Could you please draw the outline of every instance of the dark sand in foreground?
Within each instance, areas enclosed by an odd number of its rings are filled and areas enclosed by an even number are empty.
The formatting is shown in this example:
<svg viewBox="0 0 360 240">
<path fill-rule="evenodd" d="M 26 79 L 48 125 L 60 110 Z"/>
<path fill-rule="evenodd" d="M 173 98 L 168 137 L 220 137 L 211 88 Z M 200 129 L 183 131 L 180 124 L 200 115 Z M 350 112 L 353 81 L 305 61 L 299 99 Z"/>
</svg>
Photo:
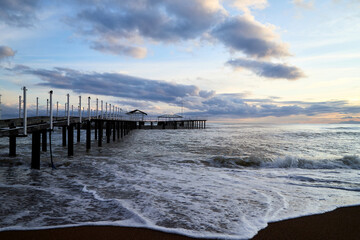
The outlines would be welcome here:
<svg viewBox="0 0 360 240">
<path fill-rule="evenodd" d="M 326 240 L 333 239 L 339 239 L 350 240 L 355 239 L 360 240 L 360 206 L 354 206 L 352 207 L 347 207 L 339 208 L 333 211 L 322 214 L 313 215 L 292 219 L 271 223 L 270 223 L 268 227 L 262 230 L 253 238 L 254 240 L 269 239 L 289 239 L 293 240 L 302 239 L 322 239 Z"/>
<path fill-rule="evenodd" d="M 327 213 L 303 217 L 272 223 L 266 228 L 260 231 L 253 239 L 257 240 L 262 239 L 360 239 L 360 206 L 340 208 Z M 39 240 L 46 239 L 61 239 L 76 240 L 80 239 L 107 240 L 132 239 L 143 240 L 147 239 L 172 240 L 189 240 L 194 238 L 173 234 L 166 233 L 148 229 L 140 228 L 117 227 L 109 226 L 82 226 L 78 227 L 59 228 L 43 230 L 17 231 L 4 231 L 0 232 L 0 240 L 17 239 L 22 240 L 35 239 Z"/>
</svg>

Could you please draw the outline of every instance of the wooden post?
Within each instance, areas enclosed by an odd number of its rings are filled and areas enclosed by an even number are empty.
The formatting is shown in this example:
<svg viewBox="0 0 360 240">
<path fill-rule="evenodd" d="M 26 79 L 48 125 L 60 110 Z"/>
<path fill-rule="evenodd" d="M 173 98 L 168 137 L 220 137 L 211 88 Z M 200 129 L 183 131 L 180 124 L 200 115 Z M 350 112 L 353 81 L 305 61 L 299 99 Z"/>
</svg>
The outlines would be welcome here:
<svg viewBox="0 0 360 240">
<path fill-rule="evenodd" d="M 70 124 L 68 127 L 68 156 L 73 156 L 74 154 L 74 143 L 73 134 L 74 136 L 73 128 L 73 124 Z"/>
<path fill-rule="evenodd" d="M 66 126 L 62 126 L 62 146 L 66 146 Z"/>
<path fill-rule="evenodd" d="M 98 126 L 98 122 L 96 119 L 95 124 L 95 135 L 94 133 L 95 137 L 95 141 L 96 140 L 98 136 L 97 135 Z"/>
<path fill-rule="evenodd" d="M 153 122 L 151 122 L 151 129 L 153 129 Z"/>
<path fill-rule="evenodd" d="M 122 138 L 124 137 L 124 122 L 122 121 L 120 123 L 121 139 Z"/>
<path fill-rule="evenodd" d="M 86 123 L 86 148 L 88 151 L 91 147 L 91 122 L 89 119 Z"/>
<path fill-rule="evenodd" d="M 48 131 L 44 130 L 42 132 L 42 151 L 45 152 L 47 151 L 47 132 Z"/>
<path fill-rule="evenodd" d="M 110 122 L 108 121 L 106 121 L 106 131 L 107 143 L 110 143 L 110 137 L 111 133 Z"/>
<path fill-rule="evenodd" d="M 124 122 L 124 135 L 125 137 L 128 133 L 128 123 L 126 122 Z"/>
<path fill-rule="evenodd" d="M 80 142 L 81 135 L 80 137 L 81 134 L 81 130 L 80 132 L 81 127 L 81 123 L 77 123 L 77 142 Z"/>
<path fill-rule="evenodd" d="M 121 138 L 120 137 L 120 122 L 118 121 L 116 121 L 117 136 L 117 139 Z"/>
<path fill-rule="evenodd" d="M 32 133 L 32 151 L 31 168 L 34 169 L 40 169 L 40 131 L 36 131 Z"/>
<path fill-rule="evenodd" d="M 103 130 L 103 121 L 101 120 L 98 125 L 98 146 L 101 147 L 102 147 Z"/>
<path fill-rule="evenodd" d="M 115 120 L 112 124 L 113 130 L 113 141 L 117 140 L 116 139 L 116 133 Z"/>
</svg>

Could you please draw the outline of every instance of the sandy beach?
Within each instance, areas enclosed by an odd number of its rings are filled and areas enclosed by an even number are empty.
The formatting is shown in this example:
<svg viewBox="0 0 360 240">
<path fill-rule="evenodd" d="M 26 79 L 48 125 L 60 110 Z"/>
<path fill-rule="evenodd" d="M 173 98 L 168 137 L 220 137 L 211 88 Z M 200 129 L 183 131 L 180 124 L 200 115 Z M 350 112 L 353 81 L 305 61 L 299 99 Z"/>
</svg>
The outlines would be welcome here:
<svg viewBox="0 0 360 240">
<path fill-rule="evenodd" d="M 267 239 L 356 239 L 360 239 L 360 233 L 359 229 L 360 223 L 360 206 L 347 207 L 340 208 L 328 213 L 313 215 L 271 223 L 268 227 L 262 230 L 253 238 L 254 240 Z M 66 239 L 70 240 L 75 239 L 89 239 L 98 240 L 127 239 L 131 240 L 160 239 L 186 240 L 195 239 L 189 237 L 142 228 L 117 227 L 111 226 L 81 226 L 77 227 L 59 228 L 43 230 L 17 231 L 6 231 L 0 232 L 0 239 L 4 240 L 13 239 L 23 240 L 35 239 L 39 240 L 46 239 Z"/>
<path fill-rule="evenodd" d="M 311 215 L 277 222 L 270 223 L 267 228 L 262 230 L 253 238 L 254 240 L 271 239 L 293 239 L 291 240 L 302 239 L 344 239 L 348 240 L 353 239 L 360 239 L 360 206 L 354 206 L 352 207 L 347 207 L 339 208 L 333 211 L 322 214 Z"/>
</svg>

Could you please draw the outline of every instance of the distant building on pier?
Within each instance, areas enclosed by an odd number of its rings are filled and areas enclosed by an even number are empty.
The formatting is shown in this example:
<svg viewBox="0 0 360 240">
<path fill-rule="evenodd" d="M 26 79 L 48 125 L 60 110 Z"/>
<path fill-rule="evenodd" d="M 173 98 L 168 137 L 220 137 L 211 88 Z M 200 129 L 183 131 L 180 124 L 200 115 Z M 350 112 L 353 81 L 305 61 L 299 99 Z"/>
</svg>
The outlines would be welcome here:
<svg viewBox="0 0 360 240">
<path fill-rule="evenodd" d="M 140 121 L 144 121 L 144 117 L 148 114 L 140 110 L 136 109 L 132 111 L 131 111 L 125 114 L 129 115 L 131 120 Z"/>
</svg>

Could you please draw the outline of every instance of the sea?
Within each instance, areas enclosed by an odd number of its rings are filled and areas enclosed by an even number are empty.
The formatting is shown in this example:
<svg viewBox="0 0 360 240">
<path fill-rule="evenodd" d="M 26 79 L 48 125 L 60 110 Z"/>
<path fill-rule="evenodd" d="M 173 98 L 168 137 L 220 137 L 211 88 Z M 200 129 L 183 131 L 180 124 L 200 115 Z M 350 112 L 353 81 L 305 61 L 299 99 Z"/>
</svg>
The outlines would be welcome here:
<svg viewBox="0 0 360 240">
<path fill-rule="evenodd" d="M 41 153 L 41 170 L 30 169 L 31 155 L 31 137 L 17 139 L 17 156 L 13 158 L 8 157 L 8 138 L 0 138 L 0 231 L 16 229 L 36 229 L 88 225 L 104 225 L 142 227 L 189 236 L 213 239 L 250 239 L 270 222 L 329 211 L 342 206 L 356 205 L 360 203 L 360 124 L 261 124 L 218 123 L 207 122 L 206 129 L 135 130 L 121 139 L 99 147 L 94 139 L 91 150 L 86 151 L 84 131 L 80 143 L 75 143 L 74 157 L 67 157 L 67 148 L 62 146 L 61 130 L 56 128 L 52 135 L 52 151 L 55 168 L 51 168 L 49 151 Z"/>
</svg>

